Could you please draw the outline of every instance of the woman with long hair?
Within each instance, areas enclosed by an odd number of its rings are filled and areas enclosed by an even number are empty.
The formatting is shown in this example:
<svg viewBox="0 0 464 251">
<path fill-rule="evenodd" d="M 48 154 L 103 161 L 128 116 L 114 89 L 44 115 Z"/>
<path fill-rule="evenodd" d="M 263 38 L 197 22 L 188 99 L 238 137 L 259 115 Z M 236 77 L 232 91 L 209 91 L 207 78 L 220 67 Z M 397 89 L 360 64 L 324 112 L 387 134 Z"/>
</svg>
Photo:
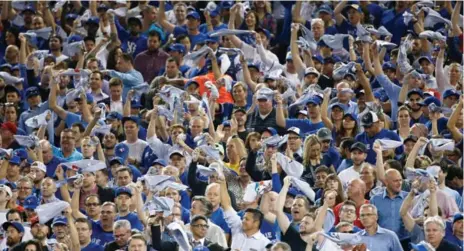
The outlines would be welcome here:
<svg viewBox="0 0 464 251">
<path fill-rule="evenodd" d="M 303 151 L 303 165 L 305 168 L 301 178 L 307 182 L 312 188 L 315 183 L 315 172 L 316 168 L 322 165 L 323 156 L 321 150 L 322 146 L 319 140 L 316 135 L 310 135 L 305 139 Z"/>
<path fill-rule="evenodd" d="M 40 243 L 36 240 L 30 240 L 24 243 L 24 251 L 42 251 L 43 249 Z"/>
<path fill-rule="evenodd" d="M 410 118 L 411 120 L 410 113 L 410 109 L 406 106 L 402 106 L 398 108 L 397 118 L 398 124 L 398 128 L 396 131 L 401 140 L 404 141 L 410 134 L 410 128 L 411 130 L 410 123 Z"/>
<path fill-rule="evenodd" d="M 245 141 L 245 147 L 248 152 L 252 150 L 250 149 L 256 149 L 258 144 L 259 144 L 261 137 L 260 133 L 256 132 L 252 132 L 248 134 Z"/>
<path fill-rule="evenodd" d="M 462 85 L 462 66 L 457 63 L 452 63 L 448 66 L 447 73 L 444 67 L 445 59 L 446 42 L 439 42 L 440 50 L 436 59 L 435 70 L 436 76 L 436 80 L 438 87 L 438 91 L 441 93 L 448 89 L 457 89 L 458 85 Z"/>
<path fill-rule="evenodd" d="M 272 10 L 271 3 L 263 0 L 257 0 L 253 2 L 252 10 L 253 9 L 256 13 L 257 19 L 259 26 L 271 32 L 271 34 L 277 34 L 277 24 L 275 19 L 272 14 Z"/>
<path fill-rule="evenodd" d="M 324 201 L 324 195 L 326 191 L 330 191 L 332 190 L 337 192 L 336 201 L 335 205 L 345 201 L 345 197 L 342 184 L 336 173 L 333 173 L 328 175 L 325 181 L 322 194 L 320 200 L 316 201 L 316 205 L 323 205 Z"/>
<path fill-rule="evenodd" d="M 245 157 L 247 156 L 245 145 L 241 139 L 236 135 L 234 135 L 227 140 L 226 149 L 227 156 L 229 160 L 229 162 L 228 163 L 224 163 L 226 167 L 227 167 L 232 170 L 233 170 L 237 173 L 239 172 L 240 164 L 240 160 Z"/>
<path fill-rule="evenodd" d="M 105 67 L 109 70 L 119 70 L 117 69 L 116 69 L 116 65 L 120 57 L 122 56 L 123 52 L 121 48 L 119 47 L 117 47 L 109 51 L 107 62 L 107 67 Z"/>
</svg>

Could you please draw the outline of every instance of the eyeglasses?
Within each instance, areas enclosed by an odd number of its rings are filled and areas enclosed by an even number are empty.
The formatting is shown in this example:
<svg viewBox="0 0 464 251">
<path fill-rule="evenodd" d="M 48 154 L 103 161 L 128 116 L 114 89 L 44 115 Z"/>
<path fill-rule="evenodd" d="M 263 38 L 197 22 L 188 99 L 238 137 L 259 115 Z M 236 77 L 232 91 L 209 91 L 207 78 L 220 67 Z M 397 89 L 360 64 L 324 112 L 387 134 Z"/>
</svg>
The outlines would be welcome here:
<svg viewBox="0 0 464 251">
<path fill-rule="evenodd" d="M 209 225 L 205 224 L 206 225 L 201 224 L 197 224 L 195 225 L 191 225 L 194 227 L 203 228 L 207 228 L 205 229 L 209 228 Z"/>
<path fill-rule="evenodd" d="M 339 233 L 348 233 L 352 234 L 355 232 L 352 230 L 348 231 L 343 231 Z"/>
<path fill-rule="evenodd" d="M 97 207 L 101 205 L 97 203 L 86 203 L 88 204 L 84 204 L 88 207 Z"/>
<path fill-rule="evenodd" d="M 376 215 L 372 213 L 367 213 L 369 214 L 360 214 L 360 218 L 364 218 Z"/>
<path fill-rule="evenodd" d="M 343 212 L 354 214 L 355 212 L 355 210 L 349 209 L 342 209 Z"/>
</svg>

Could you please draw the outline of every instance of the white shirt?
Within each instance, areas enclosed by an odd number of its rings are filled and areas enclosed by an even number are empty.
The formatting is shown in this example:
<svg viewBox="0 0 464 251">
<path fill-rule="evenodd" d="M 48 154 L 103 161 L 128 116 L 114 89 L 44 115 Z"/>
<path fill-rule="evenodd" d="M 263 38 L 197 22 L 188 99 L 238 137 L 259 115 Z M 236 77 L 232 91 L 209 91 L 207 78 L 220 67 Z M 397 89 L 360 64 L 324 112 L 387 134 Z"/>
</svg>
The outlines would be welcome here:
<svg viewBox="0 0 464 251">
<path fill-rule="evenodd" d="M 146 141 L 139 139 L 136 142 L 132 143 L 128 143 L 127 140 L 122 142 L 123 143 L 127 145 L 129 149 L 129 155 L 130 157 L 134 157 L 137 162 L 137 163 L 141 163 L 143 152 L 145 148 L 148 144 Z"/>
<path fill-rule="evenodd" d="M 232 234 L 231 250 L 250 251 L 263 251 L 267 250 L 266 246 L 271 242 L 259 231 L 249 237 L 243 232 L 242 227 L 242 221 L 235 210 L 230 209 L 224 212 L 224 216 L 227 223 L 231 230 Z"/>
<path fill-rule="evenodd" d="M 113 112 L 119 112 L 117 113 L 123 114 L 123 106 L 122 97 L 121 99 L 117 101 L 111 100 L 110 101 L 110 110 L 111 112 L 115 111 Z"/>
<path fill-rule="evenodd" d="M 360 173 L 356 171 L 355 170 L 353 166 L 352 166 L 347 169 L 346 169 L 339 173 L 338 177 L 339 177 L 342 183 L 344 189 L 345 191 L 348 186 L 349 182 L 353 180 L 354 179 L 360 178 Z"/>
</svg>

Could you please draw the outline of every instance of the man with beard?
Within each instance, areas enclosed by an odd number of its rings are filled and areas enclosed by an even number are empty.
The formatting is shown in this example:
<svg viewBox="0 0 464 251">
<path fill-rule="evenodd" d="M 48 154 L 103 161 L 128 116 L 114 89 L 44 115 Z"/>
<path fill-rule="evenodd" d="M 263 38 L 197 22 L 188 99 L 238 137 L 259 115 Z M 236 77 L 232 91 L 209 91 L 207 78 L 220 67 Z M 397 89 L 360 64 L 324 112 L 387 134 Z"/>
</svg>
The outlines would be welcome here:
<svg viewBox="0 0 464 251">
<path fill-rule="evenodd" d="M 23 224 L 23 222 L 22 213 L 19 211 L 15 209 L 10 209 L 6 215 L 7 221 L 11 223 L 13 222 L 17 222 L 21 224 Z M 24 242 L 29 240 L 33 238 L 30 227 L 24 227 L 23 225 L 24 229 L 24 234 L 21 240 L 22 241 Z M 7 244 L 7 239 L 9 238 L 4 238 L 0 243 L 0 250 L 4 250 L 8 247 Z"/>
<path fill-rule="evenodd" d="M 31 164 L 31 171 L 28 175 L 28 177 L 32 180 L 34 184 L 33 188 L 36 192 L 36 190 L 40 190 L 42 180 L 46 177 L 46 167 L 43 163 L 39 161 L 36 161 Z"/>
<path fill-rule="evenodd" d="M 6 232 L 7 238 L 7 246 L 10 247 L 5 250 L 8 251 L 13 250 L 12 246 L 13 247 L 20 243 L 24 234 L 24 228 L 20 222 L 4 222 L 2 226 L 4 231 Z"/>
<path fill-rule="evenodd" d="M 58 35 L 52 35 L 49 39 L 49 43 L 50 53 L 55 59 L 57 64 L 69 58 L 66 55 L 62 54 L 63 44 L 63 39 Z M 43 68 L 44 64 L 44 59 L 41 59 L 40 62 L 40 64 Z"/>
<path fill-rule="evenodd" d="M 92 239 L 92 243 L 94 243 L 103 246 L 108 243 L 114 241 L 113 230 L 113 223 L 116 217 L 116 205 L 111 202 L 104 202 L 101 208 L 100 221 L 91 221 L 91 232 L 90 232 Z M 76 223 L 76 227 L 79 229 L 77 225 L 77 220 Z"/>
<path fill-rule="evenodd" d="M 52 145 L 53 153 L 53 155 L 62 158 L 66 161 L 75 161 L 80 160 L 83 158 L 82 154 L 77 151 L 75 147 L 76 141 L 75 136 L 71 128 L 66 128 L 61 132 L 60 139 L 60 144 L 61 148 Z"/>
<path fill-rule="evenodd" d="M 341 183 L 342 181 L 343 188 L 347 189 L 346 188 L 351 180 L 358 178 L 360 178 L 360 174 L 361 168 L 365 161 L 367 156 L 366 154 L 367 150 L 365 144 L 364 144 L 360 142 L 356 142 L 351 146 L 350 151 L 351 159 L 353 162 L 353 166 L 350 167 L 340 172 L 338 176 L 339 176 Z"/>
<path fill-rule="evenodd" d="M 53 219 L 53 222 L 51 226 L 52 228 L 53 233 L 56 239 L 59 243 L 63 243 L 68 245 L 69 246 L 70 246 L 69 233 L 70 235 L 69 230 L 67 225 L 68 223 L 66 218 L 61 216 L 58 216 Z"/>
<path fill-rule="evenodd" d="M 31 230 L 32 236 L 43 246 L 41 247 L 46 247 L 48 238 L 47 237 L 49 233 L 50 230 L 48 225 L 38 222 L 38 218 L 35 222 L 32 222 L 31 226 Z"/>
<path fill-rule="evenodd" d="M 166 61 L 169 56 L 166 52 L 160 49 L 161 38 L 158 32 L 153 30 L 149 32 L 148 36 L 147 45 L 147 50 L 142 52 L 136 56 L 134 61 L 135 69 L 139 71 L 143 76 L 145 82 L 150 83 L 159 73 L 165 66 Z"/>
<path fill-rule="evenodd" d="M 376 162 L 376 154 L 373 149 L 374 142 L 378 139 L 388 139 L 396 141 L 401 141 L 400 137 L 395 132 L 382 128 L 378 116 L 374 112 L 370 111 L 362 115 L 360 125 L 364 128 L 364 132 L 359 134 L 355 137 L 355 141 L 365 144 L 367 151 L 367 155 L 366 162 L 374 165 Z M 396 148 L 395 152 L 398 156 L 403 153 L 403 146 L 399 146 L 401 147 Z"/>
<path fill-rule="evenodd" d="M 408 91 L 407 96 L 408 102 L 408 106 L 411 110 L 410 117 L 411 117 L 410 122 L 410 126 L 412 126 L 417 123 L 426 124 L 429 120 L 424 114 L 421 108 L 422 108 L 423 94 L 422 90 L 418 89 L 419 88 L 415 88 L 413 89 Z"/>
</svg>

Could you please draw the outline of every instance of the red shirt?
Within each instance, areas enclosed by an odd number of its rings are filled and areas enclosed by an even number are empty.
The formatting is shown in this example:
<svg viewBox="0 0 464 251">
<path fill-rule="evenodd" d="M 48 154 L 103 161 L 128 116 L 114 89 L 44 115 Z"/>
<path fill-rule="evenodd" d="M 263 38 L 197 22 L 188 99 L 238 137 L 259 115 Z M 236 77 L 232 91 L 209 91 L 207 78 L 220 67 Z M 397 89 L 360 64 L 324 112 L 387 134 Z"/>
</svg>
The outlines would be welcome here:
<svg viewBox="0 0 464 251">
<path fill-rule="evenodd" d="M 201 96 L 206 92 L 209 98 L 210 92 L 207 87 L 206 89 L 205 83 L 210 80 L 213 84 L 217 83 L 213 72 L 208 72 L 210 73 L 193 78 L 199 85 L 199 95 Z M 226 89 L 224 86 L 218 87 L 219 97 L 216 102 L 220 104 L 227 103 L 234 103 L 232 96 Z"/>
<path fill-rule="evenodd" d="M 341 208 L 344 204 L 344 202 L 342 202 L 340 203 L 334 207 L 335 221 L 335 225 L 336 225 L 340 222 L 340 218 L 339 216 Z M 360 207 L 357 207 L 356 210 L 356 218 L 354 222 L 353 221 L 353 225 L 359 228 L 364 229 L 364 227 L 361 222 L 359 216 Z M 369 204 L 369 200 L 364 200 L 364 204 Z"/>
</svg>

